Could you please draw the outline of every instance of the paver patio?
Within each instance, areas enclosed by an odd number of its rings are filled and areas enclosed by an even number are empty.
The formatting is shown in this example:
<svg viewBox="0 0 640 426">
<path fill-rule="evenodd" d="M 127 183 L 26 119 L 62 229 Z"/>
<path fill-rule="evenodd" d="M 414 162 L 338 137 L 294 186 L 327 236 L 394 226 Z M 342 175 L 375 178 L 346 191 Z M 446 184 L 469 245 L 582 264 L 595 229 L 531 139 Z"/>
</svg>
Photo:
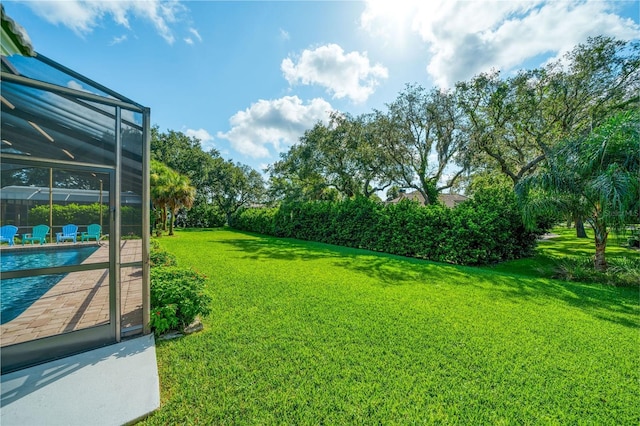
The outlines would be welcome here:
<svg viewBox="0 0 640 426">
<path fill-rule="evenodd" d="M 59 282 L 15 319 L 0 326 L 0 346 L 6 346 L 104 324 L 109 323 L 109 269 L 102 269 L 69 273 Z M 121 267 L 121 330 L 134 329 L 142 326 L 142 267 Z M 121 263 L 140 261 L 142 257 L 142 240 L 122 240 L 121 245 Z M 109 242 L 102 242 L 97 250 L 82 263 L 108 262 Z M 88 244 L 77 243 L 77 247 Z M 37 251 L 38 246 L 32 248 Z"/>
</svg>

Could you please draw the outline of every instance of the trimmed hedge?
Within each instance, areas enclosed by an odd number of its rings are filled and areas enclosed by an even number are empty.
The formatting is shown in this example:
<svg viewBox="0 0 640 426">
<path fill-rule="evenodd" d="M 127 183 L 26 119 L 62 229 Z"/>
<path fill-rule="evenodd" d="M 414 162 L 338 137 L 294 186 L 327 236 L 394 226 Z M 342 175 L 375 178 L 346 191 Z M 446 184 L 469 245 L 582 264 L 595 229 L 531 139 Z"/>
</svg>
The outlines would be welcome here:
<svg viewBox="0 0 640 426">
<path fill-rule="evenodd" d="M 52 215 L 54 226 L 61 226 L 71 223 L 81 226 L 100 222 L 100 206 L 98 203 L 84 204 L 71 203 L 66 205 L 53 204 L 52 209 Z M 121 206 L 120 211 L 123 228 L 123 235 L 141 237 L 141 207 Z M 49 204 L 29 208 L 28 225 L 32 226 L 49 223 Z M 109 207 L 106 203 L 102 205 L 103 223 L 102 234 L 109 234 Z"/>
<path fill-rule="evenodd" d="M 314 202 L 285 204 L 277 208 L 256 208 L 241 210 L 234 217 L 234 228 L 269 235 L 315 241 L 455 264 L 472 265 L 490 264 L 531 255 L 538 237 L 544 230 L 526 231 L 513 192 L 506 190 L 484 190 L 475 194 L 473 198 L 452 209 L 439 205 L 424 206 L 417 203 L 405 200 L 397 204 L 383 204 L 369 199 L 359 198 L 336 202 Z"/>
<path fill-rule="evenodd" d="M 274 218 L 278 210 L 274 208 L 252 208 L 239 211 L 234 217 L 233 222 L 233 226 L 238 229 L 249 230 L 257 233 L 269 235 L 275 235 Z"/>
</svg>

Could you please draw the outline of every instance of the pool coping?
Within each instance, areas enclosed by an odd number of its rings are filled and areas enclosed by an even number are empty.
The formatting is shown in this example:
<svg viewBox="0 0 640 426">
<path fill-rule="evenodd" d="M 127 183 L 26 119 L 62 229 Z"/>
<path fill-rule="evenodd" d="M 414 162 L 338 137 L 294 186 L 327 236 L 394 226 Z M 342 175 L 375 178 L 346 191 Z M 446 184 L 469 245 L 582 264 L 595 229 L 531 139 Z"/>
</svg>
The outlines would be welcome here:
<svg viewBox="0 0 640 426">
<path fill-rule="evenodd" d="M 94 246 L 99 248 L 105 246 L 105 244 L 98 243 L 94 242 L 89 242 L 85 243 L 57 244 L 49 243 L 41 245 L 40 244 L 12 246 L 2 246 L 0 249 L 0 255 L 4 252 L 10 253 L 19 252 L 27 252 L 33 250 L 59 250 L 76 249 L 80 247 L 89 247 Z"/>
</svg>

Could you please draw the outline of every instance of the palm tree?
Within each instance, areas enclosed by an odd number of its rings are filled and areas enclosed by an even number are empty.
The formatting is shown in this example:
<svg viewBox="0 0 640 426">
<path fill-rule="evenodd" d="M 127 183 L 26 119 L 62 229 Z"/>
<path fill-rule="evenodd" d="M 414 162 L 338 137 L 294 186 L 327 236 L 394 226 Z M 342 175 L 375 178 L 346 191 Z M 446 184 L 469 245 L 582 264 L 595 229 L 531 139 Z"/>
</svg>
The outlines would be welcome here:
<svg viewBox="0 0 640 426">
<path fill-rule="evenodd" d="M 183 206 L 189 208 L 192 206 L 195 198 L 195 189 L 190 183 L 189 178 L 175 171 L 159 161 L 152 160 L 151 165 L 150 181 L 152 202 L 161 213 L 161 221 L 163 229 L 167 231 L 167 221 L 168 213 L 172 213 L 168 223 L 169 231 L 169 235 L 173 235 L 173 229 L 177 212 Z"/>
<path fill-rule="evenodd" d="M 163 230 L 166 230 L 167 210 L 167 204 L 169 197 L 168 177 L 171 171 L 171 169 L 163 163 L 155 160 L 151 160 L 150 181 L 150 194 L 151 200 L 155 208 L 160 211 L 160 224 Z M 158 224 L 158 219 L 156 219 L 156 227 Z"/>
<path fill-rule="evenodd" d="M 169 176 L 168 186 L 169 190 L 167 204 L 167 206 L 171 214 L 169 222 L 169 235 L 173 235 L 173 230 L 177 213 L 181 207 L 189 208 L 192 206 L 195 199 L 196 188 L 190 184 L 190 179 L 186 176 L 173 171 Z"/>
<path fill-rule="evenodd" d="M 530 227 L 540 215 L 564 212 L 581 214 L 594 232 L 595 253 L 594 266 L 596 270 L 605 271 L 607 267 L 605 252 L 610 230 L 619 231 L 626 225 L 639 219 L 640 197 L 640 112 L 630 111 L 614 115 L 585 137 L 569 140 L 557 147 L 548 158 L 547 167 L 524 179 L 516 186 L 516 190 L 523 204 L 524 220 Z"/>
</svg>

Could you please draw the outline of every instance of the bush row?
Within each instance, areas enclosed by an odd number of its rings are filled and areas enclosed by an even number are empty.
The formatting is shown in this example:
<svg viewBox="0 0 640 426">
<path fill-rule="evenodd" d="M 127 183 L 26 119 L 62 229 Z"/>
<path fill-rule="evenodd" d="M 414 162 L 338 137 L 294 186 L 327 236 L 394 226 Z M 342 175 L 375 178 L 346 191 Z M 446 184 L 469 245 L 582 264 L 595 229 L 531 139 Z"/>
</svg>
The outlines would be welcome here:
<svg viewBox="0 0 640 426">
<path fill-rule="evenodd" d="M 477 193 L 473 198 L 452 209 L 439 205 L 423 206 L 415 202 L 403 201 L 397 204 L 385 204 L 363 198 L 334 202 L 316 202 L 285 204 L 278 208 L 245 209 L 236 214 L 232 225 L 237 229 L 281 237 L 287 237 L 315 241 L 455 264 L 472 265 L 489 264 L 523 257 L 531 254 L 537 239 L 543 230 L 528 231 L 524 227 L 513 191 L 501 190 L 485 190 Z"/>
</svg>

